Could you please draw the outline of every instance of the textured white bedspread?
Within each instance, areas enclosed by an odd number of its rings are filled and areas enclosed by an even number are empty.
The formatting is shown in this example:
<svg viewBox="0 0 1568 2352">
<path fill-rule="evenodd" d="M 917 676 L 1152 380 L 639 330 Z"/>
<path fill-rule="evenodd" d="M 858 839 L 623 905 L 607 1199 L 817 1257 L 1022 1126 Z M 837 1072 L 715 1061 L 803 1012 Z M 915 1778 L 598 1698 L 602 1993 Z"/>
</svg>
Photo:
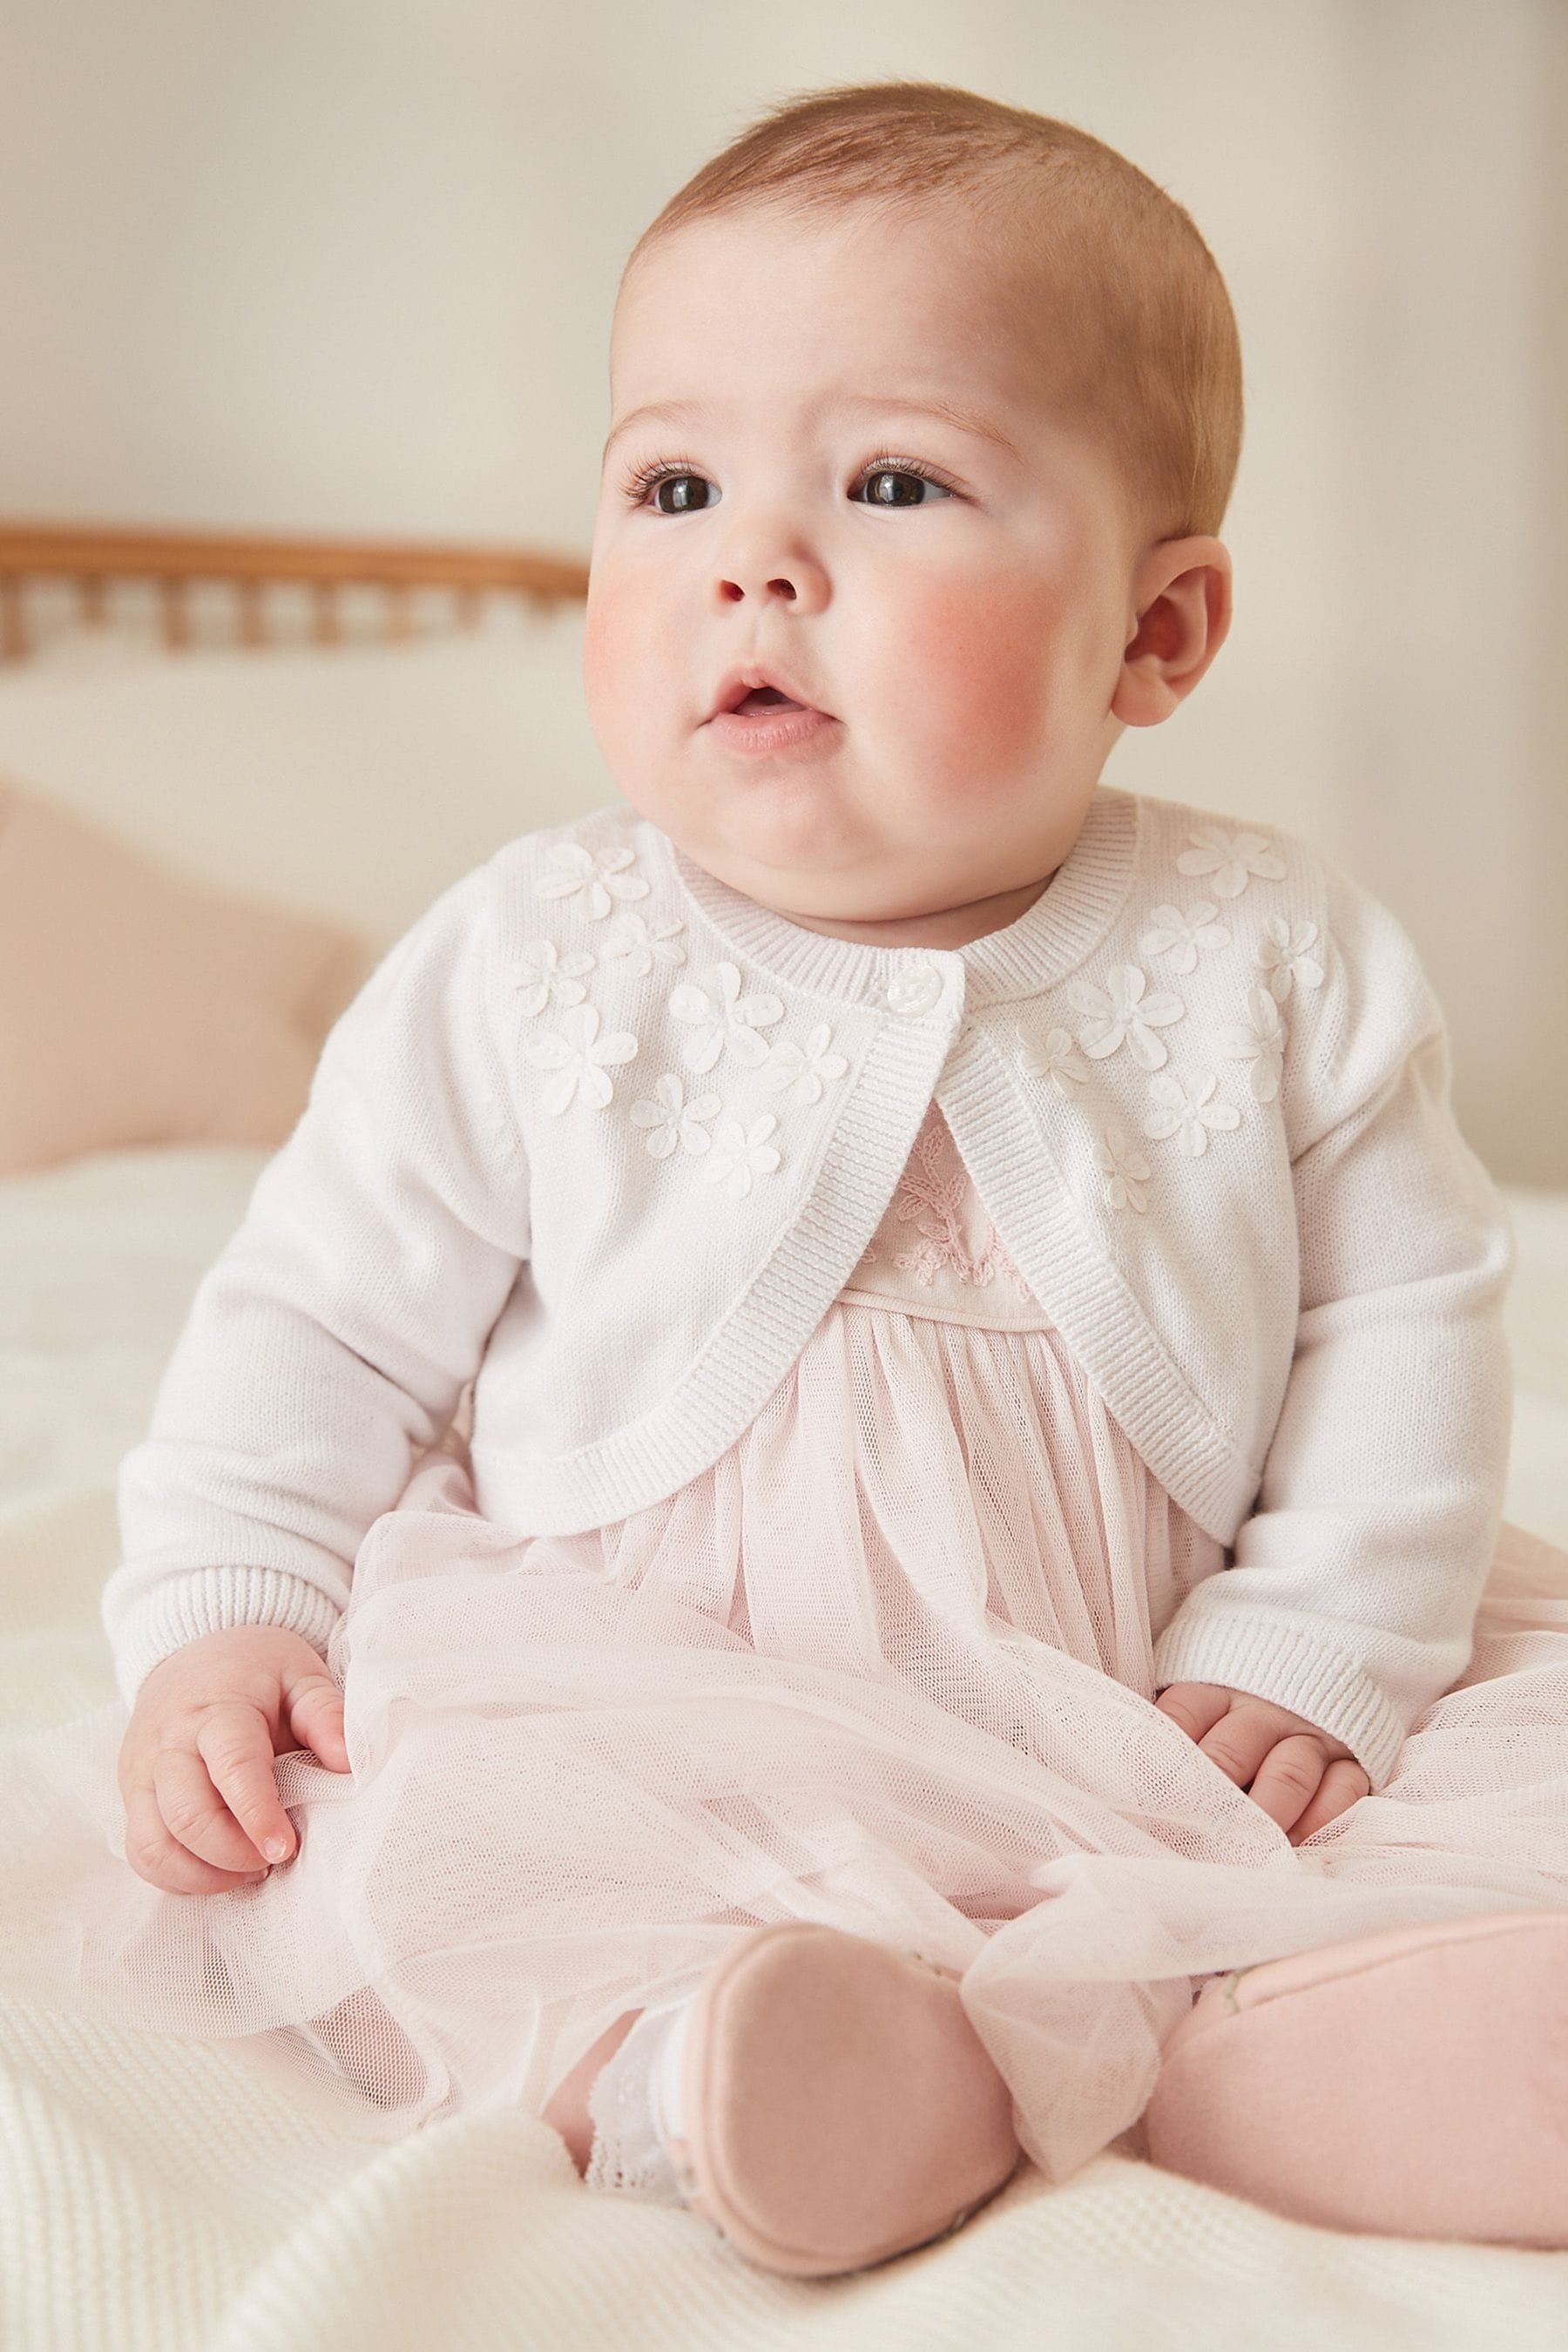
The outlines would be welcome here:
<svg viewBox="0 0 1568 2352">
<path fill-rule="evenodd" d="M 687 2212 L 588 2195 L 552 2130 L 527 2116 L 440 2124 L 394 2147 L 362 2141 L 222 2052 L 65 2021 L 0 1999 L 0 2342 L 7 2352 L 82 2347 L 357 2352 L 355 2347 L 947 2347 L 1142 2352 L 1217 2343 L 1279 2352 L 1558 2350 L 1568 2339 L 1568 2256 L 1338 2235 L 1297 2226 L 1125 2158 L 1106 2155 L 1054 2191 L 1028 2168 L 955 2237 L 856 2280 L 788 2283 L 751 2270 Z M 40 1176 L 0 1181 L 0 1802 L 5 1736 L 101 1706 L 114 1696 L 97 1597 L 115 1557 L 114 1468 L 144 1429 L 158 1378 L 199 1276 L 240 1218 L 264 1154 L 211 1149 L 103 1155 Z M 1509 1518 L 1568 1545 L 1568 1197 L 1510 1193 L 1521 1254 L 1511 1308 L 1518 1405 Z"/>
</svg>

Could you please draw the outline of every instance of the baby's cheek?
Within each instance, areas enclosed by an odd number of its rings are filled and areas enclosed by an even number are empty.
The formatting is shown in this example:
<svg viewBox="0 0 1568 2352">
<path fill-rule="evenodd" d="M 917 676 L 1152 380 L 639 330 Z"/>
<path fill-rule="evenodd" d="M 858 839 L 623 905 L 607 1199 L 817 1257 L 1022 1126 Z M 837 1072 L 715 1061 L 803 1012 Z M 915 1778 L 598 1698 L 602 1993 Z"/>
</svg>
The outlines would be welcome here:
<svg viewBox="0 0 1568 2352">
<path fill-rule="evenodd" d="M 585 611 L 583 673 L 585 696 L 591 707 L 613 695 L 613 683 L 626 656 L 628 638 L 635 636 L 636 600 L 627 589 L 595 583 Z"/>
<path fill-rule="evenodd" d="M 934 729 L 941 746 L 957 754 L 966 764 L 1000 766 L 1039 737 L 1047 707 L 1056 616 L 1003 589 L 990 593 L 970 590 L 930 593 L 910 613 L 904 637 L 904 681 L 918 686 L 928 729 Z"/>
<path fill-rule="evenodd" d="M 646 589 L 634 579 L 602 578 L 594 583 L 585 612 L 583 664 L 584 698 L 590 724 L 602 750 L 613 763 L 628 755 L 627 737 L 635 737 L 639 724 L 645 733 L 666 715 L 673 671 L 668 657 L 661 662 L 655 638 L 657 610 Z"/>
</svg>

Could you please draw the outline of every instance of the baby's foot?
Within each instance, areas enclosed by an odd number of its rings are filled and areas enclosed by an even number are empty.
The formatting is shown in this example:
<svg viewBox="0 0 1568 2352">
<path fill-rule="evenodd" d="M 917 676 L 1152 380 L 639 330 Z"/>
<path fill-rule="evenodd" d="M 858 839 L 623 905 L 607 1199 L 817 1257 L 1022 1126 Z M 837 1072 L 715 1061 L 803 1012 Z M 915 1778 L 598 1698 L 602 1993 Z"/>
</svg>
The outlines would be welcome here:
<svg viewBox="0 0 1568 2352">
<path fill-rule="evenodd" d="M 1163 2046 L 1160 2076 L 1144 2120 L 1150 2158 L 1158 2165 L 1321 2228 L 1568 2249 L 1568 1910 L 1489 1914 L 1355 1938 L 1211 1979 Z"/>
<path fill-rule="evenodd" d="M 742 2257 L 764 2269 L 802 2276 L 829 2276 L 865 2268 L 948 2233 L 1005 2185 L 1021 2159 L 1008 2089 L 963 2011 L 955 1973 L 924 1958 L 815 1923 L 792 1922 L 760 1928 L 738 1939 L 689 1999 L 665 2046 L 659 2080 L 666 2145 L 684 2201 L 716 2226 Z"/>
</svg>

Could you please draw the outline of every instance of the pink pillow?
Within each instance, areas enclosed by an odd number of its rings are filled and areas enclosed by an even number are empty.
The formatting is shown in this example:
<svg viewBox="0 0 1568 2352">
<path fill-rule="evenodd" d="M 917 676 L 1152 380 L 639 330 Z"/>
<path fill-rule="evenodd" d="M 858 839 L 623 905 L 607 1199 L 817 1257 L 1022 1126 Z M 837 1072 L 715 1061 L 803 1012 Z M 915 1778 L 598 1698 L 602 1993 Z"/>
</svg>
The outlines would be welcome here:
<svg viewBox="0 0 1568 2352">
<path fill-rule="evenodd" d="M 285 1140 L 304 1107 L 321 1040 L 371 969 L 374 950 L 339 927 L 187 882 L 50 803 L 0 782 L 0 1175 L 43 1168 L 93 1150 L 210 1141 L 269 1148 Z"/>
</svg>

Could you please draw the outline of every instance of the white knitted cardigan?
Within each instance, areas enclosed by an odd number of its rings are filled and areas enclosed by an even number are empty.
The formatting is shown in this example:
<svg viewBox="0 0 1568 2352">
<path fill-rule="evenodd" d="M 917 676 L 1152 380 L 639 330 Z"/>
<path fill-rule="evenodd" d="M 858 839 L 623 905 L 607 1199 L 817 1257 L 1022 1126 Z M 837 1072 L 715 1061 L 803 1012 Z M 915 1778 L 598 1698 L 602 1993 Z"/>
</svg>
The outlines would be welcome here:
<svg viewBox="0 0 1568 2352">
<path fill-rule="evenodd" d="M 243 1224 L 201 1285 L 159 1391 L 150 1434 L 121 1465 L 121 1558 L 103 1605 L 123 1696 L 183 1642 L 239 1621 L 287 1625 L 322 1648 L 347 1600 L 357 1546 L 474 1383 L 472 1454 L 481 1510 L 519 1534 L 586 1530 L 657 1502 L 701 1472 L 748 1426 L 854 1269 L 883 1213 L 933 1094 L 1005 1248 L 1154 1475 L 1235 1559 L 1189 1594 L 1157 1645 L 1156 1681 L 1209 1680 L 1274 1699 L 1345 1741 L 1380 1786 L 1415 1714 L 1460 1675 L 1501 1513 L 1511 1405 L 1500 1305 L 1513 1255 L 1505 1206 L 1453 1120 L 1443 1019 L 1406 935 L 1384 908 L 1294 835 L 1100 785 L 1075 847 L 1034 906 L 1012 924 L 954 950 L 869 946 L 807 930 L 729 887 L 623 803 L 518 837 L 445 892 L 385 957 L 329 1035 L 300 1122 L 258 1179 Z"/>
</svg>

